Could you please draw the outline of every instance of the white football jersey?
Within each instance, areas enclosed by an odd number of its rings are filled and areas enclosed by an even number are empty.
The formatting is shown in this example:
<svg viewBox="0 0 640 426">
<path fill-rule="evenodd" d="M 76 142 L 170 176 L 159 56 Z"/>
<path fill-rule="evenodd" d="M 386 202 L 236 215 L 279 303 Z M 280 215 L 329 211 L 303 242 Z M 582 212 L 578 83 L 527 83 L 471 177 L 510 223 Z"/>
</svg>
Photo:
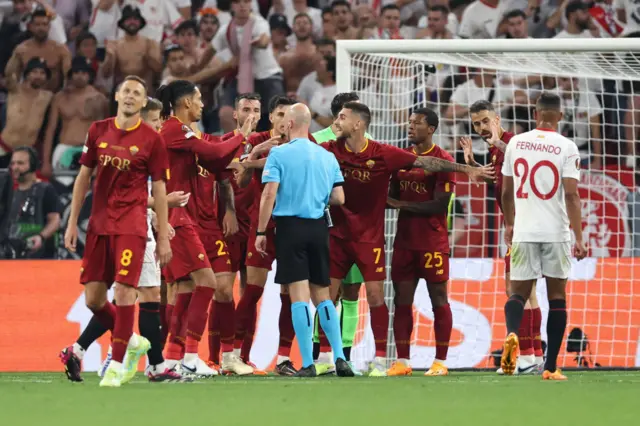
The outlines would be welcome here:
<svg viewBox="0 0 640 426">
<path fill-rule="evenodd" d="M 552 130 L 535 129 L 531 131 L 514 136 L 507 146 L 502 171 L 503 176 L 513 176 L 515 205 L 514 242 L 571 242 L 571 237 L 562 181 L 564 177 L 580 180 L 580 157 L 576 143 Z"/>
</svg>

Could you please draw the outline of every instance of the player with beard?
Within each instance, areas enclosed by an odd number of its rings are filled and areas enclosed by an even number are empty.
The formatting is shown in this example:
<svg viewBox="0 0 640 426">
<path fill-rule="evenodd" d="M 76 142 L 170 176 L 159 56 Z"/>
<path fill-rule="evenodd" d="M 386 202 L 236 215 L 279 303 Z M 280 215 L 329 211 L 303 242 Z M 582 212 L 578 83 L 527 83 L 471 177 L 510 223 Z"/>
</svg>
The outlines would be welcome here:
<svg viewBox="0 0 640 426">
<path fill-rule="evenodd" d="M 236 324 L 235 349 L 246 362 L 250 362 L 249 357 L 255 331 L 257 312 L 257 305 L 263 293 L 267 280 L 267 276 L 275 259 L 275 248 L 274 239 L 275 223 L 271 219 L 267 227 L 268 243 L 265 255 L 258 253 L 255 247 L 255 243 L 258 221 L 260 200 L 264 186 L 261 181 L 262 169 L 266 162 L 266 158 L 253 159 L 240 163 L 242 169 L 238 175 L 238 185 L 244 188 L 251 184 L 255 186 L 254 194 L 255 198 L 251 214 L 251 223 L 247 245 L 247 284 L 243 295 L 237 306 Z M 297 373 L 290 359 L 291 344 L 295 335 L 291 315 L 291 302 L 285 287 L 281 287 L 281 307 L 279 319 L 279 346 L 275 372 L 280 375 L 291 376 Z M 269 118 L 272 124 L 272 130 L 258 133 L 251 136 L 247 143 L 253 147 L 265 142 L 271 144 L 283 142 L 284 126 L 284 117 L 288 108 L 298 102 L 292 98 L 277 96 L 270 100 L 270 113 Z"/>
<path fill-rule="evenodd" d="M 495 185 L 494 191 L 498 207 L 503 213 L 501 200 L 502 186 L 502 167 L 504 160 L 504 155 L 507 145 L 515 134 L 505 131 L 501 126 L 500 118 L 491 103 L 485 99 L 472 104 L 469 111 L 474 131 L 489 144 L 489 152 L 491 163 L 496 171 L 496 179 L 486 182 Z M 541 334 L 541 311 L 537 299 L 535 283 L 532 292 L 526 303 L 522 322 L 519 330 L 520 346 L 520 352 L 518 362 L 518 374 L 534 374 L 539 372 L 543 362 L 543 356 Z M 460 144 L 464 151 L 465 162 L 469 165 L 477 167 L 481 165 L 474 160 L 471 138 L 465 137 L 460 139 Z M 511 262 L 510 249 L 505 256 L 505 285 L 507 296 L 510 296 L 510 276 Z M 496 373 L 503 374 L 501 367 Z"/>
<path fill-rule="evenodd" d="M 388 190 L 388 183 L 393 173 L 405 169 L 418 168 L 430 172 L 459 172 L 468 174 L 472 180 L 493 177 L 493 167 L 476 168 L 429 156 L 417 156 L 413 153 L 367 139 L 365 133 L 371 121 L 371 113 L 366 105 L 356 102 L 348 102 L 343 107 L 334 123 L 334 130 L 338 139 L 320 145 L 336 155 L 346 180 L 344 186 L 346 202 L 344 206 L 332 207 L 333 226 L 330 231 L 332 298 L 335 300 L 342 281 L 354 264 L 358 266 L 364 278 L 370 310 L 371 326 L 375 341 L 375 359 L 369 363 L 368 375 L 374 377 L 386 376 L 385 360 L 389 319 L 389 313 L 384 300 L 385 259 L 384 244 L 384 215 Z"/>
<path fill-rule="evenodd" d="M 243 188 L 238 185 L 235 179 L 230 179 L 233 191 L 235 215 L 238 226 L 238 232 L 225 234 L 225 239 L 231 262 L 231 269 L 233 276 L 240 275 L 240 296 L 242 297 L 247 281 L 247 273 L 245 263 L 250 224 L 250 211 L 255 200 L 254 190 L 256 186 L 252 185 Z M 222 136 L 221 140 L 227 140 L 236 135 L 249 116 L 260 117 L 261 111 L 261 96 L 256 93 L 248 93 L 237 96 L 235 103 L 234 118 L 237 122 L 237 129 Z M 213 369 L 220 369 L 221 331 L 221 323 L 224 319 L 214 302 L 210 308 L 208 325 L 209 335 L 209 359 L 206 363 Z M 234 157 L 231 165 L 237 170 L 240 161 L 244 160 L 252 148 L 245 139 Z M 225 218 L 227 214 L 227 207 L 221 198 L 221 191 L 218 191 L 217 208 L 219 218 Z M 252 130 L 255 131 L 256 121 Z M 235 328 L 232 333 L 235 337 Z"/>
<path fill-rule="evenodd" d="M 157 259 L 163 267 L 172 257 L 169 239 L 168 212 L 165 181 L 169 176 L 167 154 L 163 139 L 153 129 L 142 122 L 139 113 L 147 101 L 146 87 L 140 78 L 126 77 L 116 94 L 118 109 L 116 117 L 94 123 L 90 128 L 80 162 L 82 166 L 75 181 L 69 221 L 65 237 L 65 248 L 75 252 L 78 234 L 77 220 L 95 168 L 97 167 L 92 209 L 87 236 L 80 280 L 85 286 L 86 304 L 107 329 L 112 329 L 112 359 L 99 386 L 117 387 L 133 378 L 138 361 L 151 347 L 147 339 L 133 334 L 135 304 L 137 297 L 136 289 L 141 275 L 147 239 L 148 176 L 152 178 L 152 188 L 158 220 Z M 107 301 L 107 290 L 115 280 L 116 306 Z M 126 351 L 128 359 L 127 368 L 123 365 Z"/>
<path fill-rule="evenodd" d="M 196 196 L 192 196 L 184 209 L 171 209 L 170 222 L 175 230 L 175 236 L 171 241 L 174 257 L 164 272 L 168 282 L 177 282 L 177 294 L 165 353 L 169 367 L 176 366 L 182 358 L 182 371 L 199 375 L 210 376 L 216 373 L 198 357 L 198 346 L 207 321 L 207 310 L 213 297 L 214 291 L 218 284 L 207 255 L 207 251 L 197 231 L 200 205 Z M 177 80 L 158 89 L 158 97 L 163 104 L 162 117 L 166 119 L 160 132 L 167 142 L 172 178 L 169 183 L 169 190 L 199 195 L 201 183 L 198 173 L 199 167 L 215 174 L 226 168 L 244 139 L 249 133 L 252 126 L 251 120 L 247 120 L 240 134 L 226 141 L 213 137 L 208 141 L 199 138 L 189 125 L 200 120 L 203 106 L 200 91 L 194 84 L 183 80 Z"/>
<path fill-rule="evenodd" d="M 436 346 L 435 360 L 425 376 L 448 376 L 448 370 L 445 365 L 452 329 L 452 314 L 447 295 L 447 284 L 449 277 L 449 242 L 447 222 L 448 207 L 455 185 L 455 175 L 449 172 L 426 173 L 420 169 L 397 170 L 391 181 L 387 205 L 400 210 L 394 244 L 391 275 L 395 291 L 393 327 L 398 359 L 387 372 L 387 376 L 404 376 L 413 374 L 410 364 L 410 346 L 413 327 L 413 304 L 415 292 L 420 279 L 426 280 L 433 311 Z M 432 109 L 420 108 L 413 111 L 409 119 L 408 138 L 412 146 L 405 150 L 416 155 L 437 158 L 455 162 L 452 156 L 433 142 L 432 138 L 439 124 L 438 116 Z"/>
</svg>

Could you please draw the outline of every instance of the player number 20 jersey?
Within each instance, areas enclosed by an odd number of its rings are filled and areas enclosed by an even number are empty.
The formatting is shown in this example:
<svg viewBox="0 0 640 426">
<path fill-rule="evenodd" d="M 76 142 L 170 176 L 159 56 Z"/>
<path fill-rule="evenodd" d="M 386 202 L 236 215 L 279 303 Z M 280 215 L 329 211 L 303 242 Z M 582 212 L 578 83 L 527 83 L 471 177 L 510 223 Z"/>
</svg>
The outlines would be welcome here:
<svg viewBox="0 0 640 426">
<path fill-rule="evenodd" d="M 566 209 L 564 189 L 562 183 L 563 178 L 580 179 L 580 155 L 574 142 L 552 130 L 544 129 L 536 129 L 513 137 L 507 147 L 502 172 L 503 176 L 513 176 L 515 205 L 514 242 L 566 242 L 571 240 L 568 215 Z"/>
</svg>

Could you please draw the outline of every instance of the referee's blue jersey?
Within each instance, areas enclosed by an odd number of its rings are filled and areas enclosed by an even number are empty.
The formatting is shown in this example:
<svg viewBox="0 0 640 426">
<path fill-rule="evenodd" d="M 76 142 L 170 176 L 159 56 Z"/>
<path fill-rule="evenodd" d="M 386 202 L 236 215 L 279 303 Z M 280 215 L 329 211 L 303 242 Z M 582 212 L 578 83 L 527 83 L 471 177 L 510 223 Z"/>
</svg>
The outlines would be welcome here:
<svg viewBox="0 0 640 426">
<path fill-rule="evenodd" d="M 279 186 L 276 196 L 276 201 L 273 216 L 291 216 L 309 219 L 317 219 L 322 218 L 333 187 L 341 185 L 344 181 L 338 162 L 333 154 L 306 138 L 297 138 L 286 144 L 273 148 L 269 154 L 262 176 L 262 183 L 278 182 Z"/>
</svg>

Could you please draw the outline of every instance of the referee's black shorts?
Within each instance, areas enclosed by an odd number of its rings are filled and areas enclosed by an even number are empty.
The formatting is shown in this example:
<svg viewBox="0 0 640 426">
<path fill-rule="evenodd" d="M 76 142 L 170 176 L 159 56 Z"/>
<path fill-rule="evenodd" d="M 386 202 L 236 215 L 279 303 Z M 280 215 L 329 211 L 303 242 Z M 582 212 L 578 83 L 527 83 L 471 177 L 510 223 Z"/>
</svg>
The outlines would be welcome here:
<svg viewBox="0 0 640 426">
<path fill-rule="evenodd" d="M 277 268 L 275 282 L 284 285 L 303 280 L 307 280 L 311 283 L 321 286 L 330 286 L 329 269 L 329 230 L 324 217 L 319 219 L 306 219 L 287 216 L 289 217 L 275 217 L 276 227 L 275 239 Z"/>
</svg>

